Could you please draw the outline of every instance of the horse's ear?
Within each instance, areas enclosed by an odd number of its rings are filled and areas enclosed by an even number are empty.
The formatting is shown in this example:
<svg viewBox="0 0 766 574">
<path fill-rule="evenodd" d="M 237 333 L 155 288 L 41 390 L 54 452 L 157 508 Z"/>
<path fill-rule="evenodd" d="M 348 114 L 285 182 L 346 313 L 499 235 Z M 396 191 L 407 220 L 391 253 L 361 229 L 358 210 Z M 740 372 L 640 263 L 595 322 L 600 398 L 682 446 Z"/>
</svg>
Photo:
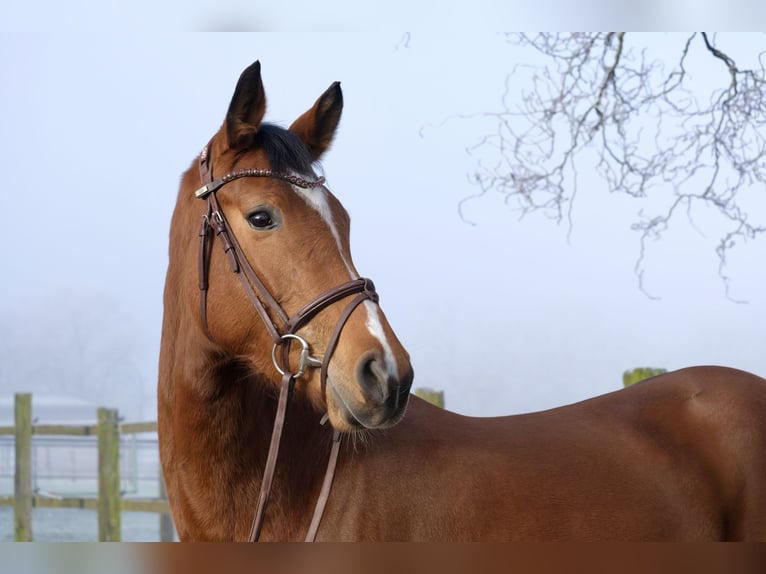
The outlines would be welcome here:
<svg viewBox="0 0 766 574">
<path fill-rule="evenodd" d="M 306 144 L 315 162 L 327 150 L 331 143 L 340 119 L 343 105 L 343 100 L 340 82 L 334 82 L 317 100 L 312 108 L 299 117 L 290 127 L 290 131 L 296 134 Z"/>
<path fill-rule="evenodd" d="M 265 112 L 266 102 L 260 71 L 260 62 L 256 61 L 242 72 L 234 92 L 226 117 L 226 132 L 228 147 L 237 150 L 246 149 L 250 147 L 257 132 Z"/>
</svg>

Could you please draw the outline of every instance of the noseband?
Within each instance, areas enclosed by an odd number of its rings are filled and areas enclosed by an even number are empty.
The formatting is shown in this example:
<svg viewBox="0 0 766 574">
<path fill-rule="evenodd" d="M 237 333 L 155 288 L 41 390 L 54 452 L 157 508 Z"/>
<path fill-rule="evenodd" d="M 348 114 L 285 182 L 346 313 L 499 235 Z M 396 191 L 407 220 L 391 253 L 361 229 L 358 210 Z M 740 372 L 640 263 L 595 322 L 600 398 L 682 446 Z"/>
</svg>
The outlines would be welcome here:
<svg viewBox="0 0 766 574">
<path fill-rule="evenodd" d="M 207 200 L 207 212 L 203 215 L 199 235 L 199 282 L 202 325 L 208 337 L 212 340 L 207 319 L 207 293 L 209 282 L 209 264 L 212 239 L 219 237 L 231 269 L 238 276 L 251 303 L 260 317 L 273 341 L 272 357 L 276 369 L 282 376 L 275 420 L 255 513 L 248 541 L 258 541 L 263 524 L 277 460 L 288 400 L 296 381 L 309 368 L 319 367 L 322 395 L 326 402 L 326 384 L 329 364 L 343 328 L 355 308 L 367 299 L 377 303 L 378 297 L 371 279 L 360 278 L 346 282 L 316 297 L 292 315 L 288 315 L 258 277 L 241 248 L 217 200 L 216 193 L 225 184 L 243 177 L 263 177 L 282 180 L 292 185 L 306 189 L 321 187 L 325 181 L 323 177 L 310 181 L 293 175 L 275 172 L 269 169 L 248 168 L 231 171 L 213 181 L 210 143 L 199 156 L 199 170 L 202 187 L 195 192 L 195 197 Z M 311 355 L 309 344 L 296 332 L 325 308 L 352 295 L 356 295 L 345 307 L 326 346 L 324 356 L 321 360 Z M 314 541 L 331 487 L 340 446 L 341 434 L 334 429 L 331 451 L 323 483 L 305 541 Z M 297 369 L 289 366 L 289 351 L 292 340 L 302 345 Z M 277 357 L 277 350 L 281 347 L 281 362 Z"/>
</svg>

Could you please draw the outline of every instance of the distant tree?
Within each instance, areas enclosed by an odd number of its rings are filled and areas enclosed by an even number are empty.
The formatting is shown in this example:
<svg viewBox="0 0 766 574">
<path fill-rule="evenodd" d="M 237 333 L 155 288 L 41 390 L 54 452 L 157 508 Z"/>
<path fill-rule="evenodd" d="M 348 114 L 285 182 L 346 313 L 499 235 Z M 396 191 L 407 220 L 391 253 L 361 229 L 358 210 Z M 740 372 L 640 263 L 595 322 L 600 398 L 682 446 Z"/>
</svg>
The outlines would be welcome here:
<svg viewBox="0 0 766 574">
<path fill-rule="evenodd" d="M 641 381 L 667 372 L 667 369 L 661 368 L 642 367 L 640 368 L 635 368 L 631 370 L 626 370 L 623 374 L 623 386 L 626 387 Z"/>
<path fill-rule="evenodd" d="M 595 167 L 612 191 L 638 198 L 661 196 L 666 200 L 652 202 L 654 212 L 642 211 L 632 227 L 640 233 L 640 253 L 634 269 L 643 290 L 644 260 L 647 240 L 660 238 L 679 215 L 692 217 L 692 210 L 703 206 L 718 214 L 722 226 L 716 249 L 720 273 L 728 297 L 729 285 L 725 270 L 728 252 L 739 241 L 756 238 L 766 230 L 765 219 L 753 220 L 741 200 L 748 191 L 766 191 L 766 97 L 765 52 L 754 47 L 758 54 L 758 66 L 744 70 L 707 32 L 679 36 L 678 52 L 652 56 L 645 36 L 620 32 L 574 33 L 508 34 L 507 41 L 516 46 L 530 48 L 545 57 L 542 67 L 519 65 L 508 74 L 501 111 L 478 114 L 496 121 L 496 128 L 469 150 L 482 158 L 472 179 L 479 188 L 479 196 L 496 190 L 523 213 L 542 212 L 559 222 L 570 219 L 576 194 L 578 171 Z M 700 75 L 717 83 L 707 94 L 700 94 L 700 84 L 686 70 L 691 55 L 695 50 L 710 57 L 709 67 Z M 532 73 L 532 82 L 524 90 L 519 104 L 519 75 Z"/>
<path fill-rule="evenodd" d="M 425 387 L 414 389 L 414 394 L 430 403 L 439 407 L 444 408 L 445 404 L 444 395 L 444 391 L 439 391 L 431 388 Z"/>
</svg>

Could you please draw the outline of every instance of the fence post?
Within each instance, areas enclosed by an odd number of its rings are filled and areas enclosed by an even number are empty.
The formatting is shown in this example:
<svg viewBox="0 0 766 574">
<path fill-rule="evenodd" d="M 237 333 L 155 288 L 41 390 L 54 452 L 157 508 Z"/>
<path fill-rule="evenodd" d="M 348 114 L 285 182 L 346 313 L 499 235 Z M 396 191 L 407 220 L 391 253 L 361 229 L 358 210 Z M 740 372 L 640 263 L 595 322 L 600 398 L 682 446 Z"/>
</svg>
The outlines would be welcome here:
<svg viewBox="0 0 766 574">
<path fill-rule="evenodd" d="M 118 416 L 118 411 L 114 409 L 98 408 L 98 515 L 99 541 L 121 541 L 121 507 L 119 455 L 119 444 L 120 440 Z"/>
<path fill-rule="evenodd" d="M 172 516 L 168 513 L 161 512 L 159 516 L 160 542 L 172 542 L 175 540 L 174 525 L 172 520 Z M 163 475 L 160 469 L 159 492 L 159 498 L 164 501 L 167 501 L 167 494 Z"/>
<path fill-rule="evenodd" d="M 15 468 L 14 491 L 14 528 L 16 541 L 32 541 L 32 395 L 27 393 L 16 393 L 15 398 Z"/>
</svg>

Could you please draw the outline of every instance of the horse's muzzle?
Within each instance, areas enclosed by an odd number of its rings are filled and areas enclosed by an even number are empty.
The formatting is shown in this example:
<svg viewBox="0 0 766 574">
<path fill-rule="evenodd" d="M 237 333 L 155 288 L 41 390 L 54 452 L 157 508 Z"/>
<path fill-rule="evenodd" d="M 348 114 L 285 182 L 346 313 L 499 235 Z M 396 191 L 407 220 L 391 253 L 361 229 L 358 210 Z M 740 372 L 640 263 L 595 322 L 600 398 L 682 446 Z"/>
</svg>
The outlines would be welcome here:
<svg viewBox="0 0 766 574">
<path fill-rule="evenodd" d="M 359 392 L 349 393 L 335 385 L 329 385 L 331 400 L 335 401 L 345 420 L 350 426 L 371 429 L 387 428 L 394 425 L 400 421 L 405 412 L 413 379 L 413 371 L 409 363 L 403 376 L 392 374 L 386 369 L 382 357 L 374 351 L 364 355 L 358 362 L 356 370 L 356 382 Z"/>
</svg>

